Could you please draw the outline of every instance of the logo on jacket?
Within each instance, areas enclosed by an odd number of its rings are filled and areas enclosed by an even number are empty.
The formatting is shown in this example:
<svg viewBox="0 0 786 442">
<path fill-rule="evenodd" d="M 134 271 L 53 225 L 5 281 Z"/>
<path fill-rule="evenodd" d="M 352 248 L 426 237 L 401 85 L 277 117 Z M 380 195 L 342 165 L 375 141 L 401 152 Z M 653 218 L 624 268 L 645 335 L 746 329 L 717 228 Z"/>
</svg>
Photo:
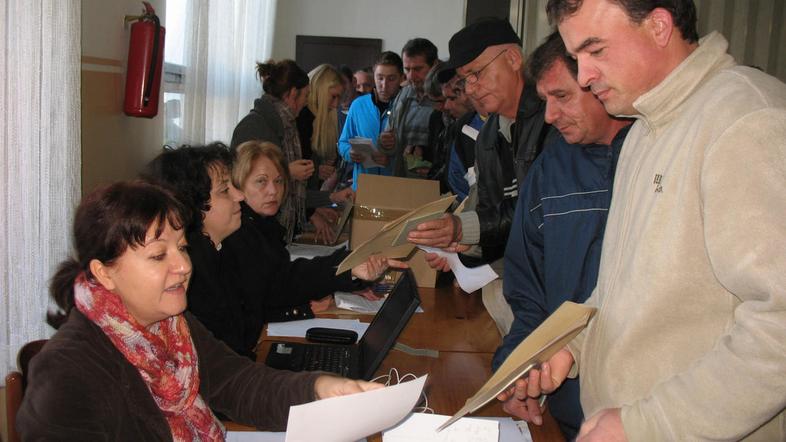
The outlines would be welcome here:
<svg viewBox="0 0 786 442">
<path fill-rule="evenodd" d="M 660 174 L 655 174 L 653 184 L 656 186 L 654 192 L 657 193 L 662 193 L 663 189 L 661 184 L 663 176 Z"/>
</svg>

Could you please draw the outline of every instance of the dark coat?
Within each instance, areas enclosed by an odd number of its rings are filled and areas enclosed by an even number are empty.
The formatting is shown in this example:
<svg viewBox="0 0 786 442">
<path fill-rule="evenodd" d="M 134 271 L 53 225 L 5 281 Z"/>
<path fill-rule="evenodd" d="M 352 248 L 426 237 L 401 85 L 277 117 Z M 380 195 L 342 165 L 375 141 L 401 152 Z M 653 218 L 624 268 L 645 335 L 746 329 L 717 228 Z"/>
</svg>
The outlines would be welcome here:
<svg viewBox="0 0 786 442">
<path fill-rule="evenodd" d="M 23 440 L 126 441 L 172 441 L 172 436 L 167 421 L 155 402 L 137 369 L 130 364 L 99 327 L 74 308 L 67 321 L 31 362 L 27 390 L 16 422 Z M 275 431 L 285 430 L 290 406 L 314 400 L 314 383 L 318 374 L 306 372 L 297 373 L 275 370 L 237 355 L 215 338 L 190 314 L 185 313 L 199 361 L 200 395 L 210 407 L 230 417 L 233 421 Z"/>
<path fill-rule="evenodd" d="M 240 229 L 224 240 L 222 252 L 232 263 L 245 305 L 251 308 L 257 318 L 262 318 L 266 322 L 271 322 L 314 317 L 309 307 L 309 301 L 319 299 L 338 291 L 352 291 L 362 289 L 365 284 L 360 281 L 353 281 L 349 272 L 336 276 L 335 272 L 338 265 L 349 253 L 345 250 L 338 250 L 329 256 L 291 260 L 284 239 L 284 230 L 275 217 L 266 217 L 258 215 L 244 201 L 241 205 L 242 211 L 242 221 Z"/>
<path fill-rule="evenodd" d="M 500 124 L 498 114 L 491 114 L 488 120 L 479 133 L 475 147 L 478 182 L 478 203 L 476 209 L 480 226 L 480 239 L 479 243 L 482 248 L 484 262 L 493 262 L 503 256 L 515 209 L 519 185 L 523 182 L 529 168 L 543 148 L 547 137 L 553 136 L 550 125 L 544 122 L 545 105 L 538 97 L 534 86 L 524 86 L 519 102 L 519 107 L 515 123 L 511 130 L 512 142 L 508 142 L 499 132 Z"/>
<path fill-rule="evenodd" d="M 230 146 L 233 151 L 239 145 L 248 140 L 259 140 L 272 142 L 278 146 L 283 146 L 284 132 L 283 124 L 270 96 L 265 95 L 254 101 L 254 107 L 237 125 L 234 130 Z"/>
</svg>

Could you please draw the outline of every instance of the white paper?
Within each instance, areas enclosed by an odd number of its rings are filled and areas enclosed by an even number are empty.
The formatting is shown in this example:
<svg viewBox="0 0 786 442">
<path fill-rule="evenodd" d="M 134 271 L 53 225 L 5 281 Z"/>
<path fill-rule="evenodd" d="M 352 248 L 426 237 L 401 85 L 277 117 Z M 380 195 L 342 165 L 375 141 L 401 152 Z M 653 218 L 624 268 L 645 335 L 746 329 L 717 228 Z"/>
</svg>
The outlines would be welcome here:
<svg viewBox="0 0 786 442">
<path fill-rule="evenodd" d="M 335 246 L 329 246 L 317 244 L 291 243 L 286 247 L 290 254 L 290 259 L 293 261 L 298 258 L 305 258 L 309 259 L 320 256 L 329 256 L 337 250 L 344 248 L 349 243 L 347 241 Z"/>
<path fill-rule="evenodd" d="M 345 396 L 336 397 L 290 407 L 286 438 L 286 442 L 311 442 L 315 441 L 340 442 L 353 441 L 380 432 L 393 426 L 409 414 L 420 398 L 427 376 L 423 376 L 415 380 L 376 390 Z"/>
<path fill-rule="evenodd" d="M 352 330 L 356 332 L 361 338 L 370 324 L 361 322 L 357 319 L 340 319 L 316 318 L 310 319 L 286 322 L 281 322 L 269 323 L 267 326 L 268 330 L 267 332 L 269 337 L 298 337 L 305 338 L 306 331 L 310 328 L 315 327 L 333 328 L 337 329 Z"/>
<path fill-rule="evenodd" d="M 372 140 L 368 138 L 358 137 L 354 137 L 349 140 L 351 147 L 351 151 L 364 155 L 362 164 L 365 168 L 378 167 L 383 167 L 375 162 L 372 157 L 373 154 L 377 152 L 377 150 Z"/>
<path fill-rule="evenodd" d="M 228 431 L 226 435 L 226 442 L 285 442 L 286 433 L 282 432 L 272 432 L 250 431 Z"/>
<path fill-rule="evenodd" d="M 440 432 L 435 434 L 434 430 L 451 416 L 419 413 L 414 413 L 395 427 L 383 433 L 383 442 L 393 442 L 406 441 L 410 442 L 441 441 L 485 441 L 486 439 L 477 438 L 471 439 L 465 438 L 466 432 L 452 430 L 453 427 L 461 425 L 461 429 L 470 424 L 473 429 L 486 425 L 482 422 L 491 422 L 498 426 L 497 432 L 499 436 L 488 440 L 503 442 L 532 442 L 532 438 L 526 423 L 522 421 L 515 421 L 509 417 L 490 417 L 462 418 L 453 425 Z"/>
<path fill-rule="evenodd" d="M 435 430 L 450 416 L 418 413 L 412 413 L 408 418 L 383 434 L 383 442 L 499 442 L 499 422 L 492 420 L 484 420 L 473 418 L 462 418 L 449 427 L 439 433 Z"/>
<path fill-rule="evenodd" d="M 335 292 L 334 298 L 337 308 L 348 310 L 364 314 L 376 314 L 380 309 L 386 298 L 382 298 L 378 300 L 370 300 L 362 296 L 353 293 L 345 292 Z M 423 309 L 419 306 L 415 313 L 422 313 Z"/>
<path fill-rule="evenodd" d="M 468 168 L 467 172 L 464 177 L 470 187 L 475 185 L 477 181 L 474 166 Z"/>
<path fill-rule="evenodd" d="M 433 253 L 446 258 L 453 272 L 460 287 L 467 293 L 471 293 L 481 288 L 499 277 L 489 264 L 471 268 L 466 267 L 460 260 L 456 253 L 450 253 L 438 248 L 420 245 L 418 247 L 427 253 Z"/>
<path fill-rule="evenodd" d="M 462 128 L 462 133 L 470 137 L 471 139 L 476 141 L 477 138 L 479 134 L 478 130 L 470 126 L 465 124 Z"/>
</svg>

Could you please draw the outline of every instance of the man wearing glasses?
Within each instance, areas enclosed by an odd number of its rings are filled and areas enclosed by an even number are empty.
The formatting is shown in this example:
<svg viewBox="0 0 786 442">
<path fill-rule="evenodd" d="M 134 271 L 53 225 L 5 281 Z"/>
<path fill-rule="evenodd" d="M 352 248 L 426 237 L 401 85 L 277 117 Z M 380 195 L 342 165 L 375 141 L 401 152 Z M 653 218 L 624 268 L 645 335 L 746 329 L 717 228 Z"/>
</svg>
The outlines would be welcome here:
<svg viewBox="0 0 786 442">
<path fill-rule="evenodd" d="M 477 137 L 475 149 L 478 192 L 478 202 L 475 210 L 465 211 L 458 215 L 447 215 L 439 219 L 422 223 L 407 237 L 411 242 L 461 252 L 467 252 L 471 245 L 479 245 L 481 262 L 490 263 L 503 256 L 516 204 L 519 184 L 523 181 L 530 166 L 542 149 L 551 127 L 544 122 L 544 105 L 537 95 L 534 84 L 525 84 L 521 41 L 507 20 L 491 19 L 469 25 L 455 34 L 449 41 L 450 58 L 445 69 L 455 69 L 460 84 L 479 109 L 491 114 Z M 436 267 L 444 267 L 445 262 L 432 255 L 431 264 Z"/>
</svg>

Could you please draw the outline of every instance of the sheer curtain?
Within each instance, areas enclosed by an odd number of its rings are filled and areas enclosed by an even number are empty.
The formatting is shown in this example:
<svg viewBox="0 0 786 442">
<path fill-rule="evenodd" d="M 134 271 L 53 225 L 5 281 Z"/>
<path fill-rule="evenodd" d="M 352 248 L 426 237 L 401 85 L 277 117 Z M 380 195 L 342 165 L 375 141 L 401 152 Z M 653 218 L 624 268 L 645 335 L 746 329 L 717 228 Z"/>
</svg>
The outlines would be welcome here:
<svg viewBox="0 0 786 442">
<path fill-rule="evenodd" d="M 182 142 L 194 144 L 215 141 L 229 142 L 235 125 L 251 109 L 254 99 L 260 97 L 261 89 L 255 75 L 255 62 L 268 59 L 272 50 L 276 0 L 224 0 L 218 1 L 192 0 L 187 7 L 184 72 L 183 126 Z"/>
<path fill-rule="evenodd" d="M 20 347 L 28 341 L 48 337 L 53 331 L 44 323 L 48 304 L 48 281 L 57 265 L 68 254 L 72 214 L 80 193 L 80 0 L 3 0 L 0 4 L 0 32 L 5 43 L 0 46 L 0 116 L 0 174 L 3 191 L 0 197 L 0 376 L 0 383 L 4 383 L 5 376 L 9 370 L 16 369 L 16 355 Z"/>
</svg>

